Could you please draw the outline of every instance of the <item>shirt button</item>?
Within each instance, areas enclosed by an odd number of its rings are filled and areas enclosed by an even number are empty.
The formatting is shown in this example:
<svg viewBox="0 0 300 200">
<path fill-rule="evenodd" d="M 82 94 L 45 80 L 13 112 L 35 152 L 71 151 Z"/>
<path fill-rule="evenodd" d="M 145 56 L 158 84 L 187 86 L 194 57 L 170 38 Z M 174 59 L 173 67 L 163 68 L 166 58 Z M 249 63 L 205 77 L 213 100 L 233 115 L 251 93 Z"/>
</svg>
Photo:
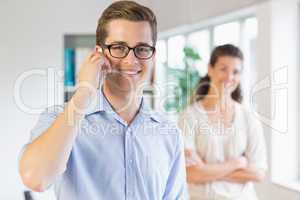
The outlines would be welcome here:
<svg viewBox="0 0 300 200">
<path fill-rule="evenodd" d="M 133 192 L 132 191 L 128 191 L 127 194 L 128 196 L 132 196 L 133 194 Z"/>
</svg>

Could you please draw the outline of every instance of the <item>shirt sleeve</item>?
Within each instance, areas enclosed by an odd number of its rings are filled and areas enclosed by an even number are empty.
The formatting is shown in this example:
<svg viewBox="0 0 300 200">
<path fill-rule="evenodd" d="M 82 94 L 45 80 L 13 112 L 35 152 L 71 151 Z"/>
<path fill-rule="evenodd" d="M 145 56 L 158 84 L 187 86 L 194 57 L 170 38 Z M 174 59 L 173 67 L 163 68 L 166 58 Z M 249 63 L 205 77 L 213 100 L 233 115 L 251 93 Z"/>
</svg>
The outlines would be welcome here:
<svg viewBox="0 0 300 200">
<path fill-rule="evenodd" d="M 41 113 L 37 122 L 31 131 L 30 136 L 30 142 L 31 142 L 38 137 L 45 131 L 48 129 L 58 116 L 62 111 L 63 113 L 63 106 L 53 106 L 46 109 L 45 110 L 45 111 Z"/>
<path fill-rule="evenodd" d="M 263 129 L 261 122 L 253 116 L 250 116 L 248 121 L 248 142 L 245 154 L 250 164 L 262 170 L 267 170 L 268 166 L 267 161 L 267 156 L 266 145 L 264 136 Z"/>
<path fill-rule="evenodd" d="M 35 139 L 40 136 L 43 132 L 47 130 L 58 116 L 59 114 L 59 113 L 63 112 L 63 106 L 53 106 L 46 109 L 40 114 L 37 122 L 31 131 L 29 140 L 22 148 L 19 155 L 19 161 L 28 144 L 29 144 Z"/>
<path fill-rule="evenodd" d="M 168 179 L 166 187 L 163 198 L 163 200 L 180 200 L 187 199 L 187 195 L 186 176 L 185 164 L 184 160 L 183 141 L 182 136 L 178 129 L 178 138 L 174 159 Z"/>
</svg>

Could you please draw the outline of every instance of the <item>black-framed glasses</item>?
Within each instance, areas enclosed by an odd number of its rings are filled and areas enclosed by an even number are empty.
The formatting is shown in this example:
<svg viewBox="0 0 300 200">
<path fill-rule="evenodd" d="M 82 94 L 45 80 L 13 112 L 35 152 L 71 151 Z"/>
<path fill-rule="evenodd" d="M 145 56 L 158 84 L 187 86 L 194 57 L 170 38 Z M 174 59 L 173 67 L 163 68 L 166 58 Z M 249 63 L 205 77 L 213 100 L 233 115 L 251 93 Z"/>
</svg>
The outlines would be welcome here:
<svg viewBox="0 0 300 200">
<path fill-rule="evenodd" d="M 106 48 L 108 49 L 111 56 L 115 58 L 124 58 L 129 54 L 130 50 L 133 50 L 134 54 L 138 59 L 142 59 L 143 60 L 149 59 L 153 56 L 155 51 L 155 47 L 151 47 L 153 46 L 143 44 L 135 46 L 136 47 L 130 47 L 124 44 L 111 44 L 107 45 L 103 44 L 105 45 L 100 45 L 104 48 Z"/>
</svg>

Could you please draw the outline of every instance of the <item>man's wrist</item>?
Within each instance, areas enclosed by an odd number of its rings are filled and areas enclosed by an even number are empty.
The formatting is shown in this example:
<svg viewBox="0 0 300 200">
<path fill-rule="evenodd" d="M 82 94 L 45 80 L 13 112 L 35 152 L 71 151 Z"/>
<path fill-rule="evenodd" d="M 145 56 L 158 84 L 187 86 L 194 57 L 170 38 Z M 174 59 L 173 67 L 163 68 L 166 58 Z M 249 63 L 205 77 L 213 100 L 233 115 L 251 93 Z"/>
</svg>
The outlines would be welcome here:
<svg viewBox="0 0 300 200">
<path fill-rule="evenodd" d="M 77 89 L 74 94 L 70 100 L 67 105 L 67 108 L 68 116 L 71 116 L 75 122 L 82 119 L 86 113 L 87 110 L 91 105 L 92 104 L 95 97 L 96 93 L 90 91 L 90 90 L 83 88 L 79 88 L 81 89 Z"/>
</svg>

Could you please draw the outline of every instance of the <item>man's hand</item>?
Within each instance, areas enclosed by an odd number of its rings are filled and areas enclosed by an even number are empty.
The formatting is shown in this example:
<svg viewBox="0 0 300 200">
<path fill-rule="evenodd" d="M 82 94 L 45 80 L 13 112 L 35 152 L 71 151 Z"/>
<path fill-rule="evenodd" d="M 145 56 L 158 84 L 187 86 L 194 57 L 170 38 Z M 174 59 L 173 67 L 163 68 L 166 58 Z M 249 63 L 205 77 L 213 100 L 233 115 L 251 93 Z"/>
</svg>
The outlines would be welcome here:
<svg viewBox="0 0 300 200">
<path fill-rule="evenodd" d="M 100 83 L 104 77 L 106 73 L 111 73 L 112 69 L 109 61 L 103 53 L 101 47 L 96 46 L 93 52 L 90 53 L 80 67 L 79 73 L 77 77 L 78 82 L 77 82 L 75 94 L 73 96 L 70 101 L 70 111 L 74 112 L 80 116 L 84 115 L 86 110 L 93 104 L 95 99 L 97 90 L 100 85 Z"/>
<path fill-rule="evenodd" d="M 93 95 L 95 93 L 99 86 L 100 82 L 102 79 L 104 74 L 107 73 L 111 72 L 111 66 L 109 61 L 103 53 L 101 47 L 97 46 L 96 46 L 93 52 L 90 53 L 87 57 L 84 62 L 80 67 L 78 78 L 77 88 L 80 89 L 84 88 L 85 90 L 89 92 Z"/>
</svg>

